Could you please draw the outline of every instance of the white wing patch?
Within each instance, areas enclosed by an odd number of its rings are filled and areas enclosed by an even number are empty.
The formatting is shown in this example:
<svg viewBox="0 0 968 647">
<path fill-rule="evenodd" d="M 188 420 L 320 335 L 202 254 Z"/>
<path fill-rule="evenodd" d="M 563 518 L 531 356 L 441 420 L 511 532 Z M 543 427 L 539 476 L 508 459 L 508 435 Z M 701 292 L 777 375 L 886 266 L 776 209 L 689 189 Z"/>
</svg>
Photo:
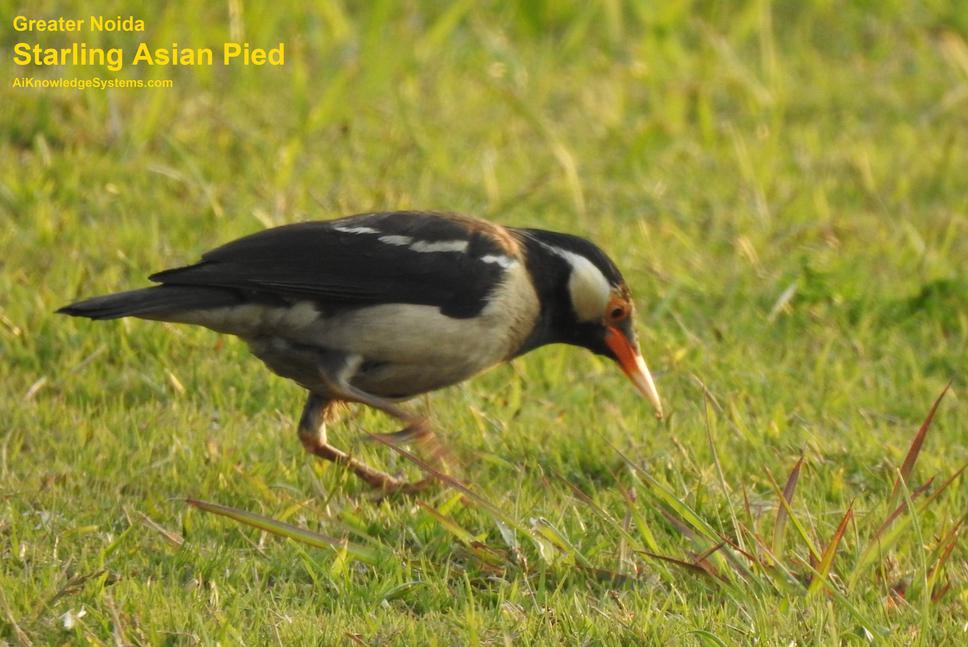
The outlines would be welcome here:
<svg viewBox="0 0 968 647">
<path fill-rule="evenodd" d="M 501 255 L 485 255 L 479 259 L 485 263 L 496 264 L 505 269 L 509 269 L 515 266 L 517 262 L 509 257 Z"/>
<path fill-rule="evenodd" d="M 377 240 L 382 243 L 394 246 L 407 247 L 412 251 L 419 253 L 434 253 L 439 252 L 462 253 L 468 252 L 469 241 L 463 240 L 425 241 L 420 240 L 414 241 L 413 237 L 404 235 L 388 235 L 380 235 Z M 481 262 L 498 265 L 505 270 L 509 270 L 517 265 L 517 261 L 505 255 L 488 254 L 480 258 Z M 365 226 L 336 226 L 332 229 L 345 233 L 358 234 L 381 234 L 379 230 Z M 564 254 L 562 250 L 555 248 L 556 252 Z"/>
<path fill-rule="evenodd" d="M 411 237 L 402 235 L 387 235 L 385 236 L 381 236 L 378 240 L 383 243 L 398 246 L 408 246 L 413 240 Z"/>
<path fill-rule="evenodd" d="M 410 245 L 409 249 L 414 251 L 423 253 L 438 252 L 465 252 L 468 247 L 469 241 L 455 240 L 449 241 L 439 241 L 435 242 L 417 241 Z"/>
<path fill-rule="evenodd" d="M 373 228 L 364 226 L 354 226 L 350 227 L 346 226 L 336 226 L 332 229 L 345 233 L 360 234 L 377 234 L 381 232 Z"/>
<path fill-rule="evenodd" d="M 412 251 L 420 253 L 451 252 L 455 252 L 462 253 L 467 251 L 469 245 L 469 241 L 459 240 L 437 241 L 423 241 L 419 240 L 415 241 L 411 236 L 401 235 L 383 235 L 378 238 L 379 242 L 390 245 L 397 246 L 405 246 Z M 367 227 L 355 227 L 356 233 L 380 233 Z"/>
</svg>

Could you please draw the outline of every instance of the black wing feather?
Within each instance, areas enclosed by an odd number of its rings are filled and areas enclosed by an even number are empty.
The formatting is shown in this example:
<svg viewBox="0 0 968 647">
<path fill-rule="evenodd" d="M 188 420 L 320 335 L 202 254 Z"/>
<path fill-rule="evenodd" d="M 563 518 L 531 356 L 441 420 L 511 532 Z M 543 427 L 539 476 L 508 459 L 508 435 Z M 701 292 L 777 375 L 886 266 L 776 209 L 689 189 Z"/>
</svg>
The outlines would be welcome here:
<svg viewBox="0 0 968 647">
<path fill-rule="evenodd" d="M 359 305 L 386 303 L 406 303 L 438 306 L 444 314 L 458 318 L 476 316 L 485 305 L 487 296 L 500 281 L 504 270 L 500 265 L 481 261 L 482 256 L 507 253 L 486 223 L 440 214 L 398 212 L 360 215 L 331 221 L 297 223 L 265 230 L 237 240 L 204 254 L 200 263 L 155 274 L 149 278 L 163 284 L 230 288 L 275 297 L 316 300 L 322 304 Z M 378 237 L 387 235 L 408 236 L 415 240 L 430 242 L 465 240 L 469 242 L 466 252 L 419 253 L 406 246 L 380 242 Z M 369 228 L 379 233 L 351 233 L 339 229 Z"/>
</svg>

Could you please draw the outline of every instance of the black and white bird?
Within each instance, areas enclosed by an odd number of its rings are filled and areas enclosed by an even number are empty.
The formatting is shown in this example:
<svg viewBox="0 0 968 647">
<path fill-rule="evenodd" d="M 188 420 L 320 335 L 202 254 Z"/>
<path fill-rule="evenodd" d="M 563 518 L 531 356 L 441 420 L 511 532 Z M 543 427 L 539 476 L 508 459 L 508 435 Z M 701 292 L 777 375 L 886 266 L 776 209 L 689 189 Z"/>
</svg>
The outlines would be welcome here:
<svg viewBox="0 0 968 647">
<path fill-rule="evenodd" d="M 617 267 L 599 247 L 581 237 L 543 230 L 506 227 L 456 214 L 407 211 L 362 214 L 329 221 L 304 222 L 272 228 L 238 239 L 203 255 L 199 263 L 152 274 L 156 286 L 87 299 L 62 308 L 57 312 L 94 319 L 135 318 L 200 325 L 241 338 L 273 372 L 295 381 L 310 392 L 297 429 L 306 449 L 319 457 L 341 463 L 372 486 L 391 491 L 409 486 L 398 478 L 373 468 L 329 444 L 324 427 L 337 403 L 362 403 L 403 421 L 406 427 L 390 437 L 395 441 L 417 440 L 431 434 L 427 421 L 399 406 L 397 402 L 463 381 L 480 372 L 549 343 L 566 343 L 612 358 L 662 417 L 661 400 L 639 348 L 633 325 L 634 307 L 629 290 Z"/>
</svg>

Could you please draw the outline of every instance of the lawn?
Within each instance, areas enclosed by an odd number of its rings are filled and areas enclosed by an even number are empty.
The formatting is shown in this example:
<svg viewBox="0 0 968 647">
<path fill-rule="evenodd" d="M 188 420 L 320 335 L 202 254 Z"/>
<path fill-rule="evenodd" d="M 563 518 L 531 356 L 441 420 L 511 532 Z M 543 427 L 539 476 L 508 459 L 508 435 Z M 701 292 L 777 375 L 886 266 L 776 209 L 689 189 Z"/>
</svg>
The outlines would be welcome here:
<svg viewBox="0 0 968 647">
<path fill-rule="evenodd" d="M 968 301 L 968 5 L 956 2 L 713 2 L 597 3 L 351 2 L 90 3 L 80 15 L 73 2 L 1 2 L 0 72 L 0 644 L 685 644 L 957 644 L 968 630 L 968 554 L 961 524 L 966 514 Z M 563 230 L 593 238 L 617 260 L 634 292 L 642 345 L 670 414 L 661 423 L 615 367 L 574 348 L 548 347 L 410 405 L 430 413 L 460 462 L 452 480 L 425 495 L 378 500 L 344 470 L 305 455 L 294 432 L 303 392 L 267 371 L 238 341 L 201 329 L 131 320 L 102 323 L 56 316 L 53 310 L 79 297 L 143 286 L 149 273 L 193 261 L 209 248 L 268 225 L 395 208 L 460 211 L 508 224 Z M 228 39 L 287 48 L 282 67 L 233 66 L 24 68 L 10 57 L 15 42 L 70 43 L 72 38 L 132 52 L 138 44 L 218 47 Z M 145 33 L 55 34 L 13 32 L 11 18 L 88 15 L 141 17 Z M 364 430 L 389 431 L 393 422 L 356 409 L 330 436 L 368 461 L 417 476 L 421 470 L 405 457 L 364 439 Z M 172 79 L 172 88 L 96 90 L 13 88 L 13 77 Z M 189 505 L 189 497 L 291 525 L 266 530 Z M 932 420 L 908 452 L 935 401 L 950 382 Z"/>
</svg>

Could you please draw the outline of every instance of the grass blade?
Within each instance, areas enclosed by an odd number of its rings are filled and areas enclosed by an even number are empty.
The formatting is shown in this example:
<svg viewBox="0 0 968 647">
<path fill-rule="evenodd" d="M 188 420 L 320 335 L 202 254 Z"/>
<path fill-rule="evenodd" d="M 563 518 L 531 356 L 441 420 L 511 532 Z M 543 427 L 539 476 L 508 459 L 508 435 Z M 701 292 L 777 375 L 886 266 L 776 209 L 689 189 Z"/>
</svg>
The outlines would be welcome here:
<svg viewBox="0 0 968 647">
<path fill-rule="evenodd" d="M 772 552 L 776 555 L 782 555 L 784 544 L 784 533 L 788 516 L 788 511 L 791 506 L 796 487 L 804 460 L 804 456 L 802 453 L 790 473 L 781 495 L 783 502 L 778 506 L 772 544 Z"/>
<path fill-rule="evenodd" d="M 883 625 L 877 623 L 870 617 L 866 615 L 842 592 L 836 587 L 826 578 L 819 578 L 819 572 L 811 564 L 797 557 L 797 561 L 807 568 L 812 575 L 811 587 L 814 580 L 820 583 L 820 586 L 824 587 L 829 595 L 839 604 L 844 608 L 867 630 L 873 634 L 883 637 L 891 635 L 891 631 Z"/>
<path fill-rule="evenodd" d="M 656 554 L 646 551 L 636 551 L 642 555 L 657 560 L 679 566 L 690 572 L 710 577 L 719 581 L 723 580 L 707 562 L 696 563 L 658 554 Z"/>
<path fill-rule="evenodd" d="M 935 560 L 929 572 L 927 585 L 931 593 L 931 600 L 935 604 L 948 589 L 948 586 L 938 587 L 938 583 L 940 576 L 945 564 L 954 550 L 958 541 L 961 528 L 966 518 L 962 517 L 946 535 L 939 544 L 939 555 Z"/>
<path fill-rule="evenodd" d="M 683 636 L 695 636 L 710 644 L 720 647 L 727 647 L 727 644 L 720 638 L 708 630 L 697 629 L 680 634 Z"/>
<path fill-rule="evenodd" d="M 890 499 L 892 506 L 895 501 L 899 491 L 901 479 L 906 483 L 910 482 L 909 478 L 922 448 L 927 432 L 932 422 L 938 407 L 951 385 L 950 381 L 944 388 L 933 404 L 927 416 L 913 439 L 906 456 L 900 468 L 898 476 L 895 480 Z"/>
<path fill-rule="evenodd" d="M 502 558 L 501 554 L 480 541 L 471 533 L 461 526 L 451 517 L 423 502 L 418 502 L 418 506 L 433 517 L 443 527 L 454 536 L 469 550 L 472 555 L 488 566 L 501 568 L 508 566 L 507 560 Z"/>
<path fill-rule="evenodd" d="M 770 577 L 773 585 L 777 590 L 785 591 L 788 595 L 801 595 L 807 590 L 804 583 L 794 571 L 777 557 L 763 539 L 750 532 L 751 541 L 762 551 L 764 559 L 759 559 L 758 563 L 766 574 Z"/>
<path fill-rule="evenodd" d="M 637 550 L 634 546 L 641 543 L 624 525 L 599 506 L 584 492 L 576 485 L 559 476 L 558 478 L 570 488 L 578 500 L 587 505 L 593 512 L 633 546 L 633 552 Z M 651 533 L 640 509 L 634 506 L 634 495 L 619 485 L 619 489 L 621 493 L 628 512 L 640 531 L 641 539 L 653 553 L 658 552 L 658 545 Z M 659 575 L 668 580 L 673 577 L 671 572 L 663 567 L 655 570 Z"/>
<path fill-rule="evenodd" d="M 742 535 L 739 529 L 739 524 L 731 496 L 731 491 L 728 486 L 715 443 L 714 436 L 714 419 L 711 411 L 712 407 L 712 396 L 700 380 L 704 393 L 705 429 L 709 448 L 730 516 L 734 535 L 742 548 Z"/>
<path fill-rule="evenodd" d="M 814 575 L 808 588 L 808 597 L 819 591 L 823 583 L 827 578 L 832 567 L 836 551 L 845 532 L 848 524 L 853 516 L 853 503 L 851 503 L 826 548 L 821 558 L 817 569 L 817 573 Z"/>
<path fill-rule="evenodd" d="M 649 549 L 654 552 L 658 552 L 659 546 L 654 534 L 648 521 L 643 513 L 641 508 L 635 505 L 636 500 L 633 492 L 619 485 L 619 488 L 628 513 L 632 522 L 634 522 L 636 528 L 641 539 Z"/>
<path fill-rule="evenodd" d="M 475 502 L 494 519 L 517 531 L 532 540 L 538 550 L 540 555 L 550 563 L 552 556 L 557 548 L 545 538 L 534 532 L 524 524 L 505 512 L 500 508 L 453 476 L 444 473 L 413 453 L 376 434 L 368 434 L 370 438 L 388 447 L 413 463 L 422 470 L 440 482 L 457 490 L 470 500 Z"/>
<path fill-rule="evenodd" d="M 900 486 L 900 491 L 911 513 L 908 517 L 912 526 L 916 541 L 913 551 L 917 556 L 920 567 L 919 580 L 912 579 L 912 583 L 920 587 L 920 600 L 921 604 L 919 617 L 920 625 L 920 635 L 925 636 L 929 635 L 931 592 L 928 586 L 928 573 L 927 556 L 925 552 L 925 545 L 919 513 L 915 510 L 907 483 L 898 470 L 898 482 Z"/>
<path fill-rule="evenodd" d="M 875 532 L 873 538 L 876 541 L 886 529 L 890 527 L 897 518 L 907 510 L 907 504 L 903 500 L 895 509 L 882 523 Z M 934 476 L 911 493 L 912 502 L 916 499 L 930 488 L 934 481 Z"/>
<path fill-rule="evenodd" d="M 792 510 L 788 502 L 782 493 L 779 487 L 771 475 L 767 471 L 767 476 L 774 491 L 777 495 L 781 505 L 785 509 L 787 516 L 800 536 L 808 550 L 811 564 L 819 563 L 818 553 L 804 527 L 800 522 L 797 516 L 793 514 Z"/>
<path fill-rule="evenodd" d="M 544 518 L 539 517 L 532 520 L 533 529 L 535 533 L 543 537 L 556 547 L 562 553 L 573 557 L 577 565 L 589 569 L 594 568 L 589 561 L 561 531 Z"/>
<path fill-rule="evenodd" d="M 634 541 L 634 537 L 622 525 L 619 521 L 593 501 L 590 496 L 583 491 L 576 485 L 565 479 L 564 477 L 558 476 L 557 478 L 563 483 L 570 488 L 573 494 L 579 501 L 585 505 L 601 519 L 611 527 L 624 536 L 625 539 Z"/>
<path fill-rule="evenodd" d="M 449 532 L 462 543 L 469 546 L 477 542 L 477 538 L 469 531 L 465 529 L 449 516 L 441 512 L 424 502 L 421 501 L 416 504 L 422 509 L 429 514 Z"/>
<path fill-rule="evenodd" d="M 876 532 L 856 563 L 848 581 L 848 589 L 853 590 L 863 572 L 873 563 L 878 555 L 882 555 L 897 542 L 902 534 L 911 524 L 911 515 L 896 519 L 900 514 L 907 510 L 907 503 L 902 501 L 897 510 L 898 515 L 891 514 Z M 931 504 L 968 468 L 968 463 L 958 470 L 924 500 L 919 506 L 918 513 L 924 513 Z"/>
<path fill-rule="evenodd" d="M 389 555 L 389 551 L 357 544 L 344 539 L 334 538 L 251 512 L 210 502 L 189 498 L 185 500 L 191 506 L 213 514 L 227 517 L 245 525 L 265 531 L 275 535 L 320 548 L 345 549 L 353 558 L 371 565 L 377 565 Z"/>
<path fill-rule="evenodd" d="M 661 509 L 675 513 L 676 517 L 705 538 L 715 542 L 720 540 L 717 531 L 700 517 L 690 506 L 679 500 L 667 486 L 661 483 L 617 449 L 613 447 L 622 459 L 647 486 L 643 490 L 650 498 L 661 505 Z"/>
<path fill-rule="evenodd" d="M 627 457 L 619 450 L 613 446 L 612 448 L 632 470 L 632 473 L 643 486 L 642 491 L 655 502 L 660 513 L 682 534 L 698 544 L 703 544 L 700 539 L 716 542 L 725 541 L 724 549 L 712 554 L 717 560 L 731 568 L 726 572 L 736 573 L 744 578 L 748 573 L 734 554 L 734 544 L 725 538 L 686 503 L 677 498 L 673 491 Z"/>
</svg>

